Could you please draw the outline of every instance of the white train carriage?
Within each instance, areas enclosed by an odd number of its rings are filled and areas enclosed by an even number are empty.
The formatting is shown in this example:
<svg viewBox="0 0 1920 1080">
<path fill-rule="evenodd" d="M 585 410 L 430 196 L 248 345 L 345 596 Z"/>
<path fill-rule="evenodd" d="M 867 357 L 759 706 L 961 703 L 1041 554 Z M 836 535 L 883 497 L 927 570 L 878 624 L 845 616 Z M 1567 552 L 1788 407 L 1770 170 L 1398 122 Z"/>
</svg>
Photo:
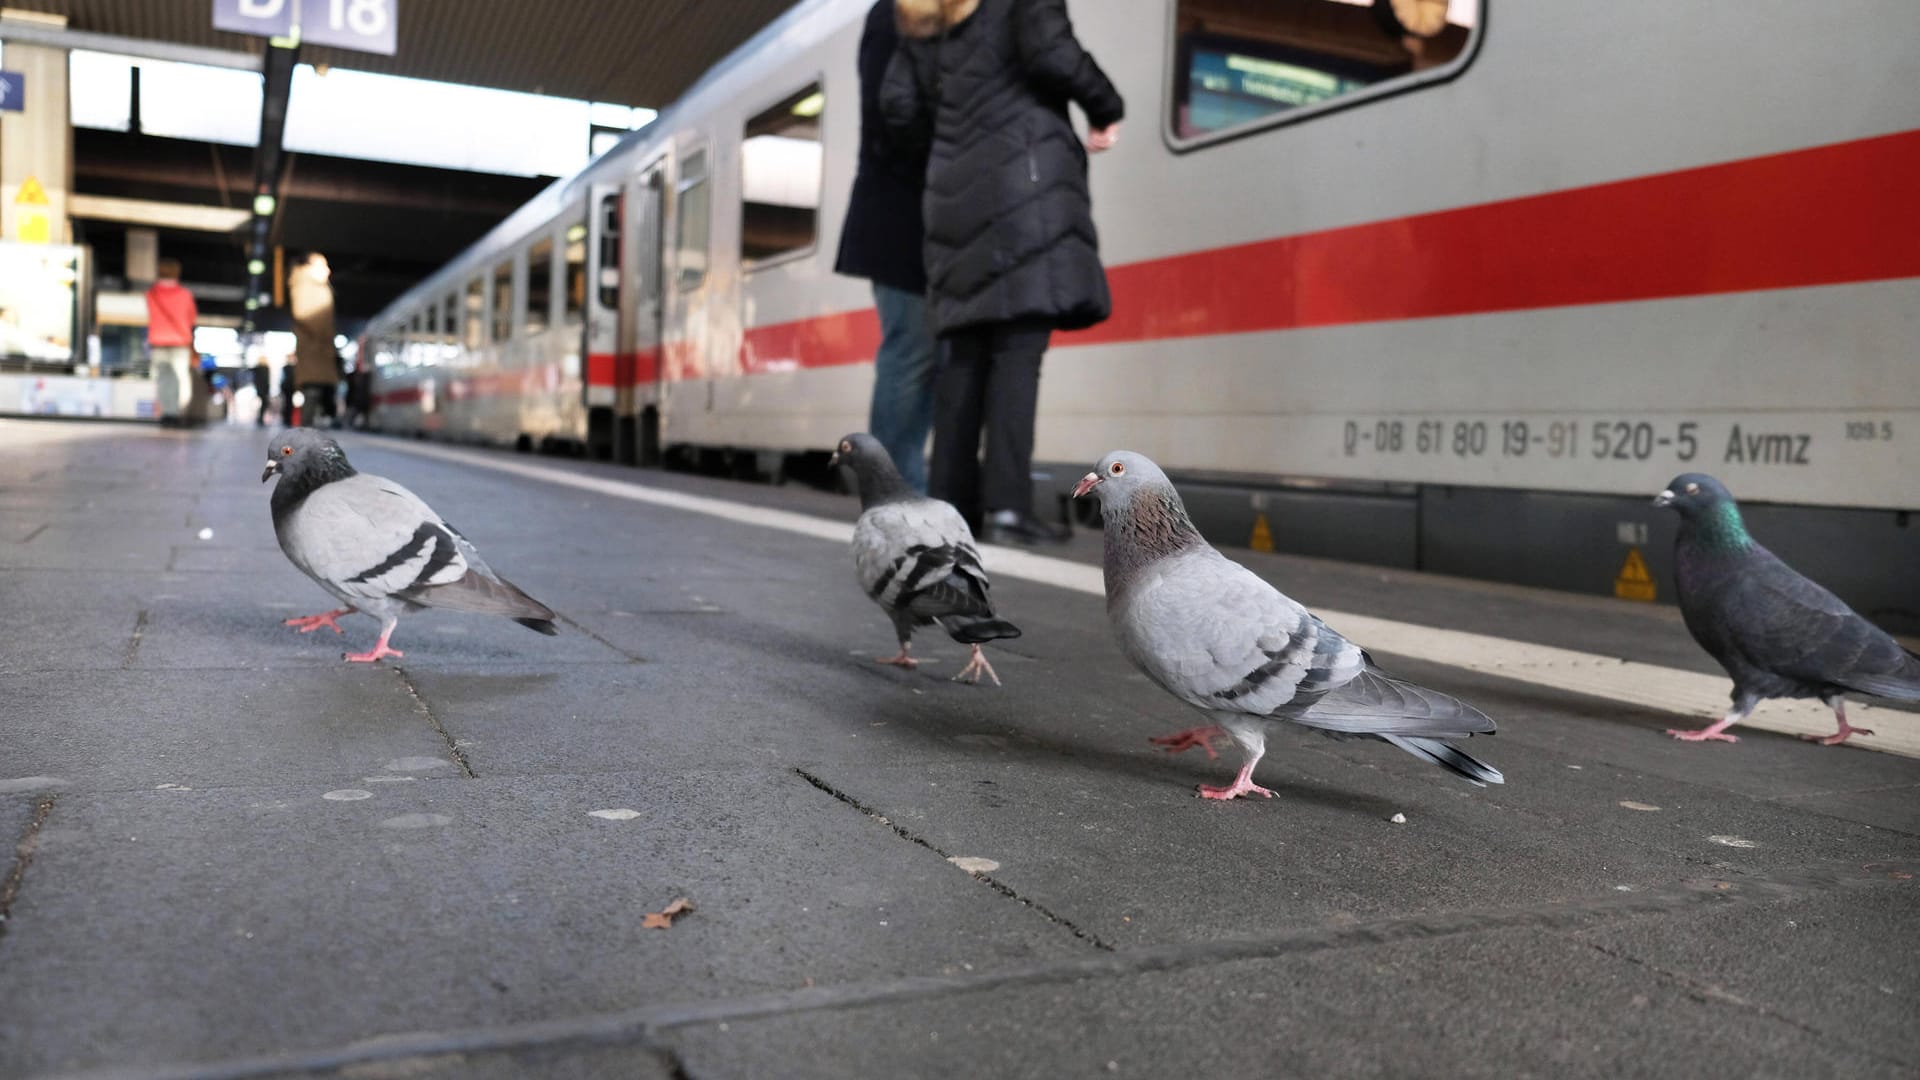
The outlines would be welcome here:
<svg viewBox="0 0 1920 1080">
<path fill-rule="evenodd" d="M 1117 445 L 1144 451 L 1190 482 L 1210 531 L 1299 550 L 1604 591 L 1641 553 L 1660 568 L 1664 522 L 1637 507 L 1679 470 L 1713 471 L 1753 505 L 1780 549 L 1893 623 L 1920 622 L 1920 371 L 1920 97 L 1898 90 L 1920 80 L 1920 6 L 1907 0 L 1853 0 L 1741 8 L 1635 0 L 1573 6 L 1450 0 L 1080 0 L 1076 30 L 1128 99 L 1123 141 L 1091 164 L 1095 210 L 1116 303 L 1112 321 L 1056 339 L 1042 381 L 1037 458 L 1065 466 L 1048 499 L 1084 464 Z M 866 284 L 830 272 L 858 147 L 857 37 L 868 0 L 806 0 L 719 65 L 651 125 L 543 194 L 372 322 L 379 426 L 502 443 L 575 442 L 629 461 L 684 447 L 777 456 L 820 449 L 864 423 L 878 329 Z"/>
</svg>

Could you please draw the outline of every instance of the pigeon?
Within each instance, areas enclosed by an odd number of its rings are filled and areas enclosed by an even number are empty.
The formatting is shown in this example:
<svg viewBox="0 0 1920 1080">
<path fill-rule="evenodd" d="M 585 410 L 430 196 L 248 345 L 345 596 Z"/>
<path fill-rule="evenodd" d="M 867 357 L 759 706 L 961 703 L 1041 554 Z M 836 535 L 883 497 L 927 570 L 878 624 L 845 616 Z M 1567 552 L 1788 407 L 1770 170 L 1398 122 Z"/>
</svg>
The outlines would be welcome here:
<svg viewBox="0 0 1920 1080">
<path fill-rule="evenodd" d="M 1723 666 L 1733 681 L 1731 711 L 1714 724 L 1699 730 L 1669 729 L 1668 734 L 1685 741 L 1738 741 L 1725 729 L 1744 720 L 1763 698 L 1819 698 L 1834 711 L 1839 730 L 1829 737 L 1804 736 L 1826 745 L 1838 745 L 1855 733 L 1872 735 L 1870 730 L 1850 726 L 1845 715 L 1843 694 L 1848 690 L 1909 702 L 1920 702 L 1920 659 L 1823 587 L 1804 577 L 1750 537 L 1735 500 L 1725 486 L 1709 475 L 1690 473 L 1678 476 L 1653 499 L 1653 506 L 1674 508 L 1682 517 L 1674 549 L 1677 595 L 1684 622 L 1696 641 Z"/>
<path fill-rule="evenodd" d="M 1271 725 L 1284 720 L 1338 738 L 1376 738 L 1480 785 L 1505 782 L 1501 773 L 1444 740 L 1494 733 L 1496 724 L 1481 711 L 1450 696 L 1391 677 L 1378 669 L 1370 656 L 1260 577 L 1219 553 L 1196 530 L 1177 491 L 1154 462 L 1137 453 L 1115 450 L 1077 483 L 1073 497 L 1097 496 L 1104 521 L 1104 576 L 1109 619 L 1124 655 L 1153 681 L 1184 702 L 1217 717 L 1217 723 L 1151 740 L 1175 753 L 1199 746 L 1214 758 L 1213 740 L 1226 734 L 1248 754 L 1232 785 L 1199 787 L 1200 796 L 1218 800 L 1275 793 L 1251 781 Z"/>
<path fill-rule="evenodd" d="M 989 584 L 970 530 L 961 514 L 949 503 L 918 494 L 902 477 L 885 448 L 873 435 L 861 433 L 844 437 L 829 463 L 851 467 L 863 508 L 852 537 L 855 568 L 861 587 L 887 613 L 896 630 L 901 652 L 877 662 L 915 668 L 918 662 L 908 654 L 914 628 L 937 622 L 955 641 L 971 646 L 970 662 L 953 678 L 976 684 L 982 674 L 1000 686 L 1000 681 L 983 654 L 981 642 L 1019 637 L 1021 630 L 995 615 L 989 595 Z"/>
<path fill-rule="evenodd" d="M 391 480 L 356 471 L 336 441 L 311 429 L 292 429 L 270 442 L 262 482 L 281 477 L 271 496 L 272 519 L 281 548 L 295 565 L 346 606 L 320 614 L 285 620 L 305 634 L 325 626 L 340 634 L 337 617 L 362 611 L 382 621 L 378 644 L 368 652 L 342 656 L 352 663 L 405 655 L 388 644 L 400 614 L 430 607 L 504 616 L 545 635 L 555 635 L 554 612 L 487 568 L 472 544 L 414 494 Z"/>
</svg>

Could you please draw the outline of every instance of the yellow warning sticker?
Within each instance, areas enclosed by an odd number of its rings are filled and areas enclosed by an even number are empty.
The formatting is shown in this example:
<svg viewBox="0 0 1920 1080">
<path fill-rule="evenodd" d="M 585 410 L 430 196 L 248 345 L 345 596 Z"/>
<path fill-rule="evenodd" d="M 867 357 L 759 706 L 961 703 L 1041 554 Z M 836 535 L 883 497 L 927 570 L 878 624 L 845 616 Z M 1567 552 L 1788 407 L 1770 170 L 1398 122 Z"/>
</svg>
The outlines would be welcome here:
<svg viewBox="0 0 1920 1080">
<path fill-rule="evenodd" d="M 1264 514 L 1258 514 L 1248 544 L 1251 550 L 1270 553 L 1274 551 L 1274 543 L 1268 522 Z"/>
<path fill-rule="evenodd" d="M 1614 589 L 1616 597 L 1638 601 L 1651 602 L 1655 600 L 1656 586 L 1645 561 L 1637 548 L 1630 548 L 1626 560 L 1615 578 Z"/>
<path fill-rule="evenodd" d="M 33 205 L 44 206 L 49 205 L 49 199 L 42 186 L 35 176 L 29 175 L 21 184 L 15 199 L 16 205 Z"/>
<path fill-rule="evenodd" d="M 16 225 L 17 239 L 23 243 L 44 244 L 50 242 L 50 221 L 47 213 L 35 211 L 22 211 L 18 216 Z"/>
</svg>

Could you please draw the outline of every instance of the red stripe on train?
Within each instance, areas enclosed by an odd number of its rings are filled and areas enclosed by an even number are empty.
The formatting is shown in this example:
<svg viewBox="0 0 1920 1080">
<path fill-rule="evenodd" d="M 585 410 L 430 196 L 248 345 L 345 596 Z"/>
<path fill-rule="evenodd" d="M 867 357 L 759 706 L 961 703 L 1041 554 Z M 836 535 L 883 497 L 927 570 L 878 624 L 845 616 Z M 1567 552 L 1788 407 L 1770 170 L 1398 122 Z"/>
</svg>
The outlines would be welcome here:
<svg viewBox="0 0 1920 1080">
<path fill-rule="evenodd" d="M 611 387 L 651 383 L 657 379 L 660 353 L 658 349 L 647 349 L 631 354 L 600 353 L 587 355 L 587 385 L 595 387 Z"/>
<path fill-rule="evenodd" d="M 1108 269 L 1115 315 L 1102 325 L 1057 337 L 1060 345 L 1106 344 L 1920 277 L 1920 129 L 1538 195 L 1130 263 Z M 880 341 L 877 313 L 869 308 L 746 329 L 740 351 L 741 372 L 751 374 L 870 362 Z M 701 369 L 688 341 L 667 344 L 666 378 L 691 377 Z M 611 385 L 620 372 L 612 354 L 595 354 L 588 360 L 589 385 Z M 632 378 L 649 383 L 659 372 L 661 352 L 637 356 Z"/>
</svg>

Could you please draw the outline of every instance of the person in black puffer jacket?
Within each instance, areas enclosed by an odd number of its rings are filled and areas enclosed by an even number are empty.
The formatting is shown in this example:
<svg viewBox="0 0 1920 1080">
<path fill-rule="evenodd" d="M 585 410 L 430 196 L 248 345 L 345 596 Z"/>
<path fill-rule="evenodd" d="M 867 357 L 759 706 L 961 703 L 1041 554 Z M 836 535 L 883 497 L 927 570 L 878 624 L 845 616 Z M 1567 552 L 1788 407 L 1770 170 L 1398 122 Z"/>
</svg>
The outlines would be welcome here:
<svg viewBox="0 0 1920 1080">
<path fill-rule="evenodd" d="M 937 378 L 930 494 L 951 501 L 992 542 L 1060 539 L 1059 532 L 1032 518 L 1031 456 L 1040 364 L 1053 330 L 1090 327 L 1110 315 L 1111 303 L 1091 214 L 1086 151 L 1113 146 L 1124 111 L 1122 96 L 1073 36 L 1064 0 L 895 0 L 902 43 L 890 64 L 881 95 L 882 112 L 897 141 L 931 145 L 923 204 L 930 322 L 946 347 Z M 1091 131 L 1083 149 L 1068 118 L 1070 100 L 1084 111 Z M 978 458 L 982 422 L 988 435 L 984 476 Z"/>
</svg>

